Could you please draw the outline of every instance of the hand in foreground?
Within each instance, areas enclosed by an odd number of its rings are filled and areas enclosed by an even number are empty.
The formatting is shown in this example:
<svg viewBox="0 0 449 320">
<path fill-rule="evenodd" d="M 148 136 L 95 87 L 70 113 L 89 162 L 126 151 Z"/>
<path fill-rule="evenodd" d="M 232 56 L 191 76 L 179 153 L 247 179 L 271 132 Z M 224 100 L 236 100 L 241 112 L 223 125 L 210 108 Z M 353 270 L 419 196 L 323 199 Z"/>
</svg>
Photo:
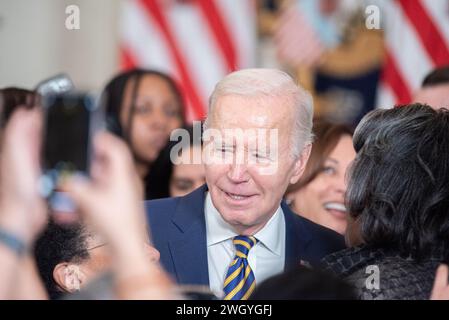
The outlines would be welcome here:
<svg viewBox="0 0 449 320">
<path fill-rule="evenodd" d="M 109 133 L 103 132 L 97 135 L 94 140 L 94 156 L 91 169 L 91 179 L 76 176 L 68 179 L 62 184 L 62 188 L 70 194 L 82 216 L 108 239 L 112 245 L 119 245 L 128 239 L 135 240 L 135 235 L 141 235 L 142 227 L 145 223 L 143 202 L 140 198 L 140 192 L 136 174 L 131 156 L 124 142 Z"/>
<path fill-rule="evenodd" d="M 449 269 L 447 265 L 441 264 L 437 270 L 433 288 L 430 300 L 449 300 L 449 284 L 448 280 L 449 274 Z"/>
<path fill-rule="evenodd" d="M 111 247 L 114 261 L 115 284 L 118 297 L 125 299 L 167 299 L 172 297 L 172 286 L 171 282 L 159 266 L 149 260 L 154 260 L 147 256 L 149 250 L 144 251 L 142 246 L 143 236 L 147 236 L 145 217 L 145 213 L 137 176 L 131 155 L 124 142 L 109 133 L 102 133 L 97 135 L 94 142 L 95 156 L 91 170 L 91 179 L 72 177 L 63 184 L 62 188 L 69 193 L 83 218 L 87 219 L 86 223 L 92 226 L 105 237 Z M 158 256 L 158 252 L 154 249 L 153 256 Z"/>
<path fill-rule="evenodd" d="M 4 134 L 1 154 L 0 169 L 0 227 L 13 234 L 29 246 L 46 224 L 47 218 L 47 211 L 45 202 L 40 196 L 38 190 L 38 182 L 41 172 L 39 160 L 42 131 L 42 116 L 39 109 L 27 110 L 19 108 L 13 115 L 7 125 Z"/>
</svg>

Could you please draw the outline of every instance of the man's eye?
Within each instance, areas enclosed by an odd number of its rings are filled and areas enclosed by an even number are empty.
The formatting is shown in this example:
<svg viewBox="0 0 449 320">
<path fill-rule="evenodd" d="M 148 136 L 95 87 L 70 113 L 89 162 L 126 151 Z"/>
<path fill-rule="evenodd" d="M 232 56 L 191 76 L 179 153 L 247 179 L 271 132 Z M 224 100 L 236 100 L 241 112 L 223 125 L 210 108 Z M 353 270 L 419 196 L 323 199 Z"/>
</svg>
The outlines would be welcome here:
<svg viewBox="0 0 449 320">
<path fill-rule="evenodd" d="M 253 154 L 252 156 L 257 159 L 267 159 L 267 155 L 262 154 L 258 153 L 253 153 Z"/>
<path fill-rule="evenodd" d="M 324 174 L 328 175 L 332 175 L 336 173 L 336 169 L 335 168 L 330 166 L 327 166 L 323 168 L 322 171 Z"/>
<path fill-rule="evenodd" d="M 232 148 L 222 147 L 218 147 L 217 150 L 223 153 L 232 152 Z"/>
</svg>

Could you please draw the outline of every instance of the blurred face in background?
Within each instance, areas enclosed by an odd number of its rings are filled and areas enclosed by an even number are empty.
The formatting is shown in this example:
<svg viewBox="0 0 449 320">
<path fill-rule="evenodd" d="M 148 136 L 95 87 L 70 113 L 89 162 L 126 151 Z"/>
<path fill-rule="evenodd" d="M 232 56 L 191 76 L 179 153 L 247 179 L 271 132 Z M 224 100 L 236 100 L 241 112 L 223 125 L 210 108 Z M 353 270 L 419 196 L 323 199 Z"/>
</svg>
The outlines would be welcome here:
<svg viewBox="0 0 449 320">
<path fill-rule="evenodd" d="M 346 208 L 344 204 L 344 198 L 347 186 L 345 180 L 345 174 L 348 167 L 355 157 L 355 152 L 352 142 L 352 137 L 348 134 L 341 135 L 336 145 L 325 159 L 322 166 L 319 170 L 314 179 L 298 190 L 287 194 L 286 198 L 292 202 L 291 206 L 293 211 L 306 218 L 326 227 L 334 230 L 343 235 L 347 225 L 346 217 L 347 218 Z"/>
<path fill-rule="evenodd" d="M 434 109 L 444 108 L 449 108 L 449 84 L 441 84 L 439 85 L 435 85 L 422 88 L 417 91 L 414 98 L 414 101 L 422 103 L 426 103 Z"/>
<path fill-rule="evenodd" d="M 170 197 L 176 197 L 186 195 L 199 187 L 205 183 L 205 169 L 203 163 L 197 164 L 192 161 L 194 153 L 198 153 L 201 156 L 202 149 L 200 145 L 190 147 L 182 152 L 180 156 L 181 164 L 173 164 L 173 170 L 172 175 L 170 181 Z"/>
<path fill-rule="evenodd" d="M 120 115 L 120 119 L 122 126 L 127 133 L 129 138 L 132 150 L 137 161 L 144 164 L 149 164 L 153 162 L 167 142 L 171 131 L 182 125 L 182 112 L 180 103 L 172 88 L 166 80 L 156 75 L 143 75 L 140 80 L 135 101 L 134 109 L 132 112 L 132 97 L 136 79 L 135 77 L 131 78 L 126 85 L 124 99 L 124 104 Z"/>
</svg>

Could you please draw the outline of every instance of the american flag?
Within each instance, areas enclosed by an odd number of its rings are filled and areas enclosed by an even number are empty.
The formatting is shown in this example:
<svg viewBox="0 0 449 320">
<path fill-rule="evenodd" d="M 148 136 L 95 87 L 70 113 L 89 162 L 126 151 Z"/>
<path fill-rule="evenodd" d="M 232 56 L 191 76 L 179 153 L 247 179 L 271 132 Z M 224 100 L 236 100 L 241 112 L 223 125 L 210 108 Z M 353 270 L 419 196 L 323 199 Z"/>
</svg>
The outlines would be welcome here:
<svg viewBox="0 0 449 320">
<path fill-rule="evenodd" d="M 316 64 L 326 48 L 326 45 L 321 41 L 320 37 L 309 21 L 305 13 L 298 6 L 297 1 L 287 3 L 281 10 L 275 28 L 274 37 L 274 41 L 276 45 L 278 58 L 281 61 L 293 66 L 310 66 Z"/>
<path fill-rule="evenodd" d="M 377 101 L 378 107 L 390 107 L 399 103 L 408 103 L 412 101 L 414 92 L 420 87 L 422 81 L 426 74 L 436 67 L 449 64 L 449 0 L 393 0 L 386 1 L 381 18 L 385 17 L 384 25 L 386 48 L 386 54 L 384 68 Z"/>
<path fill-rule="evenodd" d="M 242 68 L 253 67 L 255 63 L 256 35 L 256 3 L 252 0 L 124 0 L 121 12 L 120 54 L 122 69 L 128 69 L 136 66 L 156 69 L 172 75 L 178 82 L 187 103 L 187 120 L 190 121 L 204 118 L 206 112 L 207 100 L 217 82 L 230 72 Z"/>
</svg>

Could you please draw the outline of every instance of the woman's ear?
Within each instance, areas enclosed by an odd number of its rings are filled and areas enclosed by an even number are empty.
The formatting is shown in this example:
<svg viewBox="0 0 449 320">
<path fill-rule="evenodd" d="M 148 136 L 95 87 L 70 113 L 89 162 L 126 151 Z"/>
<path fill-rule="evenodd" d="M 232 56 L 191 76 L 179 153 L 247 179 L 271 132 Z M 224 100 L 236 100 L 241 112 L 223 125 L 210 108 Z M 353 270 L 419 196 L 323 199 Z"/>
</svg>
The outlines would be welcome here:
<svg viewBox="0 0 449 320">
<path fill-rule="evenodd" d="M 58 286 L 66 292 L 70 292 L 79 291 L 83 282 L 84 282 L 85 278 L 84 274 L 79 266 L 74 264 L 63 262 L 56 265 L 53 271 L 53 277 L 54 281 L 58 284 Z"/>
</svg>

